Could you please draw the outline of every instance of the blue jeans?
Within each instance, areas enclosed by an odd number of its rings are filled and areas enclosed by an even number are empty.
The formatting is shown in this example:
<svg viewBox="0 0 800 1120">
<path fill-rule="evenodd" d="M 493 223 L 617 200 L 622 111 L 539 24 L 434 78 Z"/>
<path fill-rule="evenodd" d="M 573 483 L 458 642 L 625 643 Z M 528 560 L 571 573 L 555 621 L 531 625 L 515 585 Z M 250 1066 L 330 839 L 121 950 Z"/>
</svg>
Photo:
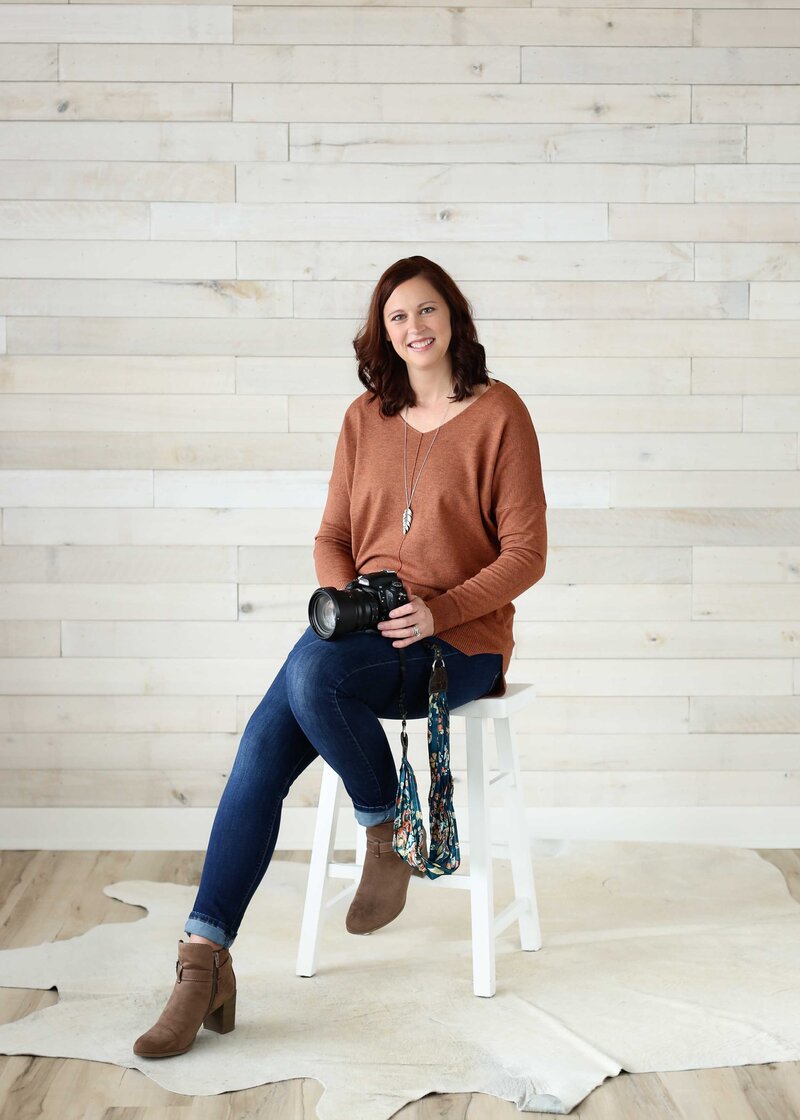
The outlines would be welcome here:
<svg viewBox="0 0 800 1120">
<path fill-rule="evenodd" d="M 324 640 L 309 626 L 294 647 L 247 723 L 213 823 L 196 900 L 185 925 L 186 934 L 197 933 L 228 948 L 236 938 L 241 921 L 274 853 L 279 830 L 282 804 L 293 782 L 320 755 L 340 774 L 360 825 L 373 825 L 393 817 L 399 777 L 392 751 L 379 719 L 399 718 L 400 650 L 377 630 L 357 630 L 334 640 Z M 448 674 L 448 703 L 451 710 L 491 691 L 503 666 L 501 653 L 464 654 L 437 636 Z M 406 704 L 408 720 L 428 717 L 428 682 L 434 657 L 419 641 L 406 647 Z M 428 788 L 427 774 L 420 777 L 421 793 Z"/>
</svg>

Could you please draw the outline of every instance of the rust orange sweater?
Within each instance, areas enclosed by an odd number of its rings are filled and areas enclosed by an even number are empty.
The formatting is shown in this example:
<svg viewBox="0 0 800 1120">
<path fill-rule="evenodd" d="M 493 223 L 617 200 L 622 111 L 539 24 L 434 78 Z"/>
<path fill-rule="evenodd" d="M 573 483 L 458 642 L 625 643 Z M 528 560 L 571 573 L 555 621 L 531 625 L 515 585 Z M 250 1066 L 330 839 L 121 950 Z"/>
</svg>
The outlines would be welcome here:
<svg viewBox="0 0 800 1120">
<path fill-rule="evenodd" d="M 525 402 L 508 384 L 495 382 L 467 408 L 442 425 L 421 475 L 420 468 L 436 432 L 418 433 L 400 415 L 381 417 L 378 400 L 365 391 L 347 407 L 338 440 L 326 503 L 313 554 L 319 585 L 341 589 L 358 575 L 386 568 L 396 570 L 409 595 L 419 594 L 433 614 L 436 635 L 468 655 L 489 652 L 502 653 L 502 678 L 491 695 L 503 695 L 513 646 L 513 599 L 542 578 L 546 565 L 547 543 L 546 508 L 537 435 Z M 408 433 L 407 470 L 409 492 L 420 476 L 412 501 L 413 521 L 406 536 L 401 528 L 405 499 L 403 461 L 405 429 Z"/>
</svg>

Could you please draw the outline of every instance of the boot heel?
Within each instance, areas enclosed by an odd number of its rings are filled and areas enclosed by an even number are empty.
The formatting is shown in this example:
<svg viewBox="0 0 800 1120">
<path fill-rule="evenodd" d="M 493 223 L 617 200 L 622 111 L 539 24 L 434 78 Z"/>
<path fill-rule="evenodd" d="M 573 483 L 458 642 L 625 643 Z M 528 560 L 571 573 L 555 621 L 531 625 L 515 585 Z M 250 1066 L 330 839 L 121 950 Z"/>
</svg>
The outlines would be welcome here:
<svg viewBox="0 0 800 1120">
<path fill-rule="evenodd" d="M 206 1017 L 203 1022 L 203 1026 L 207 1029 L 222 1034 L 230 1033 L 235 1027 L 236 992 L 232 996 Z"/>
</svg>

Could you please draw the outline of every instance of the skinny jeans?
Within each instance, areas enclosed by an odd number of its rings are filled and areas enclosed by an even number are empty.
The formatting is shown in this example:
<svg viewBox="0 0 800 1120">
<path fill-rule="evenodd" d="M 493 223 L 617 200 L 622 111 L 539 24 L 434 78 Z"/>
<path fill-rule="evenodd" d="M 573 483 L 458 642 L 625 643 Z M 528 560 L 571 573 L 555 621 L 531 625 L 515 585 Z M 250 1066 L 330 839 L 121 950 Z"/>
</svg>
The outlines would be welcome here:
<svg viewBox="0 0 800 1120">
<path fill-rule="evenodd" d="M 373 825 L 394 817 L 399 772 L 380 719 L 399 719 L 400 650 L 378 630 L 357 630 L 334 640 L 321 639 L 309 625 L 288 655 L 273 682 L 247 722 L 213 822 L 197 894 L 184 928 L 229 948 L 237 936 L 242 918 L 271 861 L 278 837 L 283 802 L 293 782 L 321 754 L 341 777 L 359 825 Z M 465 654 L 436 636 L 448 674 L 448 705 L 452 709 L 491 692 L 502 670 L 501 653 Z M 417 641 L 403 648 L 406 661 L 405 693 L 408 720 L 428 717 L 428 681 L 433 659 L 431 651 Z"/>
</svg>

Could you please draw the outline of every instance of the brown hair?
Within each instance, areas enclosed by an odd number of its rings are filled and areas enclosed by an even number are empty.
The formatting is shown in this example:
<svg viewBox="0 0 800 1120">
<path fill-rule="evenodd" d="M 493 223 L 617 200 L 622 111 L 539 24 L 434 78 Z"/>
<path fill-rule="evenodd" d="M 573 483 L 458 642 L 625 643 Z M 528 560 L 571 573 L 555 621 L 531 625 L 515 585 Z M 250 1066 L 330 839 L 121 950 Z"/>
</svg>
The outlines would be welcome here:
<svg viewBox="0 0 800 1120">
<path fill-rule="evenodd" d="M 381 400 L 381 414 L 388 417 L 395 414 L 407 405 L 415 406 L 415 394 L 409 380 L 406 364 L 399 356 L 386 336 L 383 314 L 385 305 L 395 288 L 406 281 L 420 275 L 429 281 L 449 307 L 451 328 L 450 354 L 455 385 L 455 400 L 460 401 L 473 395 L 472 387 L 478 384 L 488 384 L 485 350 L 478 340 L 471 305 L 448 273 L 432 260 L 420 255 L 414 255 L 397 261 L 383 272 L 375 287 L 370 302 L 366 321 L 352 342 L 358 361 L 358 378 L 371 393 L 370 404 L 378 396 Z"/>
</svg>

